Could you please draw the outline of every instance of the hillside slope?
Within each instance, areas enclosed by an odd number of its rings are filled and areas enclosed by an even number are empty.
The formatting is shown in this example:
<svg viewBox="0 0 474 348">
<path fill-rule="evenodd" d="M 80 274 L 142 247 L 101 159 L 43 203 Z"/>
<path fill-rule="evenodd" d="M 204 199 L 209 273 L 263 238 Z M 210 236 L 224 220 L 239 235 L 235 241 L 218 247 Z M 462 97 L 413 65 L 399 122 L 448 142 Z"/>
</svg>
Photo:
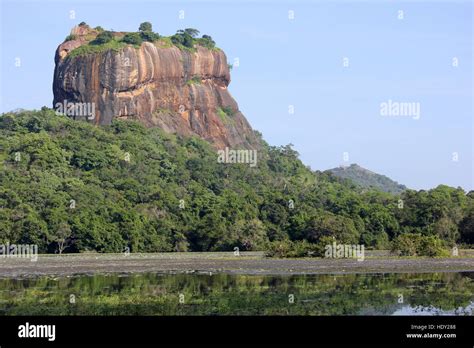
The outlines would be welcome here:
<svg viewBox="0 0 474 348">
<path fill-rule="evenodd" d="M 0 122 L 0 243 L 15 243 L 38 244 L 40 252 L 80 252 L 84 251 L 119 252 L 129 249 L 133 252 L 187 250 L 231 250 L 235 247 L 245 250 L 261 250 L 267 241 L 283 239 L 317 241 L 324 236 L 334 236 L 337 241 L 345 243 L 363 243 L 368 247 L 387 247 L 387 242 L 401 233 L 437 234 L 449 244 L 460 241 L 473 242 L 474 195 L 465 193 L 462 189 L 441 186 L 429 191 L 404 191 L 400 197 L 374 190 L 364 190 L 335 177 L 331 173 L 312 172 L 304 166 L 291 146 L 271 147 L 262 140 L 262 149 L 258 154 L 258 164 L 254 167 L 241 163 L 219 163 L 217 151 L 207 142 L 196 137 L 181 137 L 128 120 L 112 120 L 111 125 L 98 127 L 88 123 L 74 121 L 47 108 L 40 110 L 1 114 Z"/>
</svg>

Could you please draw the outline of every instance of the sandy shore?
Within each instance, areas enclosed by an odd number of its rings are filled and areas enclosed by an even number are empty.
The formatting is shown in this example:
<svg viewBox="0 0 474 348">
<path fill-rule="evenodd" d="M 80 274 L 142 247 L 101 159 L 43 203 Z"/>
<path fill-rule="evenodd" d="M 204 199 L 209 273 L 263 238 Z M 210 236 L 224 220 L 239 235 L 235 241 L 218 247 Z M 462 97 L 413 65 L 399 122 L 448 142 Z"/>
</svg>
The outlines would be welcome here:
<svg viewBox="0 0 474 348">
<path fill-rule="evenodd" d="M 461 253 L 462 257 L 450 258 L 402 258 L 390 257 L 382 252 L 375 252 L 369 253 L 364 261 L 358 261 L 354 259 L 318 259 L 314 258 L 294 259 L 273 259 L 263 257 L 263 253 L 257 252 L 241 252 L 239 257 L 230 252 L 217 252 L 213 253 L 169 253 L 131 254 L 127 256 L 123 254 L 77 254 L 60 256 L 56 255 L 39 255 L 37 261 L 18 258 L 0 258 L 0 278 L 14 278 L 31 277 L 47 275 L 52 276 L 68 276 L 84 274 L 140 273 L 144 272 L 167 273 L 203 273 L 258 274 L 278 275 L 289 274 L 333 274 L 356 273 L 398 273 L 413 272 L 417 273 L 436 272 L 474 272 L 474 256 L 472 252 Z"/>
</svg>

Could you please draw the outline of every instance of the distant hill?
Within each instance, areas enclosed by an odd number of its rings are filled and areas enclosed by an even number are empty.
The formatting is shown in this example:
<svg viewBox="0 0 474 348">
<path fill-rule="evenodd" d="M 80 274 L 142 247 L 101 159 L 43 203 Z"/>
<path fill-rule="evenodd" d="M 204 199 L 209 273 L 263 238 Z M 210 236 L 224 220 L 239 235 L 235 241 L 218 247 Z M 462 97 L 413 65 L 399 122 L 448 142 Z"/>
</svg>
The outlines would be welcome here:
<svg viewBox="0 0 474 348">
<path fill-rule="evenodd" d="M 372 187 L 378 189 L 382 191 L 396 194 L 401 192 L 407 189 L 406 186 L 400 184 L 383 175 L 375 173 L 360 166 L 356 164 L 351 164 L 350 166 L 334 168 L 327 171 L 334 173 L 335 176 L 346 179 L 349 179 L 359 186 L 368 188 Z"/>
</svg>

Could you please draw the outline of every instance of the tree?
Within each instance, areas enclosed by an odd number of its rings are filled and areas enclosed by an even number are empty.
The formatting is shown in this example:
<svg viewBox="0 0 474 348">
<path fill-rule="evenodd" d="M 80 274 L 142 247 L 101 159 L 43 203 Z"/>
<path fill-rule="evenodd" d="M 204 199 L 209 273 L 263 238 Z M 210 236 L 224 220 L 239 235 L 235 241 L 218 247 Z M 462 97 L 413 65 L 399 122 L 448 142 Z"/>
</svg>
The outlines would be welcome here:
<svg viewBox="0 0 474 348">
<path fill-rule="evenodd" d="M 197 37 L 199 34 L 200 33 L 199 30 L 192 28 L 186 28 L 184 31 L 185 34 L 187 34 L 193 38 Z"/>
<path fill-rule="evenodd" d="M 217 248 L 221 250 L 232 250 L 237 247 L 241 250 L 262 250 L 268 241 L 268 238 L 266 234 L 266 230 L 262 222 L 256 218 L 251 220 L 239 220 L 229 228 L 228 232 L 222 236 L 216 244 Z"/>
<path fill-rule="evenodd" d="M 150 31 L 151 33 L 152 29 L 152 24 L 149 22 L 144 22 L 140 24 L 139 29 L 140 32 L 145 32 Z"/>
<path fill-rule="evenodd" d="M 178 30 L 176 34 L 171 37 L 171 41 L 175 44 L 180 45 L 182 45 L 188 48 L 194 48 L 195 38 L 199 33 L 198 29 L 188 28 L 183 30 Z"/>
<path fill-rule="evenodd" d="M 190 48 L 194 47 L 194 42 L 193 38 L 189 35 L 184 35 L 183 40 L 183 45 L 186 47 Z"/>
<path fill-rule="evenodd" d="M 333 237 L 340 243 L 354 244 L 359 242 L 359 233 L 353 223 L 352 219 L 327 212 L 322 211 L 316 216 L 309 219 L 304 230 L 304 238 L 312 242 L 318 242 L 322 237 L 327 236 Z"/>
<path fill-rule="evenodd" d="M 71 234 L 71 229 L 68 223 L 67 223 L 63 221 L 59 225 L 56 231 L 54 232 L 53 233 L 53 238 L 52 236 L 53 241 L 57 243 L 57 251 L 60 255 L 66 249 L 70 242 Z"/>
<path fill-rule="evenodd" d="M 452 246 L 454 245 L 459 237 L 458 226 L 450 219 L 446 217 L 443 217 L 437 221 L 433 226 L 433 234 L 438 236 L 442 239 L 446 241 Z"/>
<path fill-rule="evenodd" d="M 459 227 L 460 231 L 461 239 L 464 243 L 474 244 L 474 209 L 467 214 L 461 222 Z"/>
</svg>

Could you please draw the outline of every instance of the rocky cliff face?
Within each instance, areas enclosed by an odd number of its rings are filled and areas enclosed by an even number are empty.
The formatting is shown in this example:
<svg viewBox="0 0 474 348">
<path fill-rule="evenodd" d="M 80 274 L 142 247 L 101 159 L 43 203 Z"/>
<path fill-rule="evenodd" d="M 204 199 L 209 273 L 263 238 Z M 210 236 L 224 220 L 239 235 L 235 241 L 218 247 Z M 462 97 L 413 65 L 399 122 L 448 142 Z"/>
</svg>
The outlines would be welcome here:
<svg viewBox="0 0 474 348">
<path fill-rule="evenodd" d="M 219 149 L 225 146 L 247 148 L 257 145 L 257 140 L 250 126 L 227 89 L 230 82 L 230 75 L 226 57 L 223 51 L 196 46 L 195 52 L 178 48 L 170 44 L 144 42 L 139 48 L 129 45 L 116 50 L 111 50 L 75 56 L 70 56 L 70 52 L 81 45 L 85 45 L 98 34 L 93 30 L 86 27 L 75 27 L 71 32 L 76 38 L 62 43 L 56 50 L 53 90 L 54 96 L 53 107 L 59 103 L 94 103 L 95 117 L 90 121 L 99 124 L 110 124 L 113 118 L 130 119 L 138 120 L 149 127 L 157 126 L 168 132 L 186 136 L 197 135 L 211 142 Z"/>
</svg>

